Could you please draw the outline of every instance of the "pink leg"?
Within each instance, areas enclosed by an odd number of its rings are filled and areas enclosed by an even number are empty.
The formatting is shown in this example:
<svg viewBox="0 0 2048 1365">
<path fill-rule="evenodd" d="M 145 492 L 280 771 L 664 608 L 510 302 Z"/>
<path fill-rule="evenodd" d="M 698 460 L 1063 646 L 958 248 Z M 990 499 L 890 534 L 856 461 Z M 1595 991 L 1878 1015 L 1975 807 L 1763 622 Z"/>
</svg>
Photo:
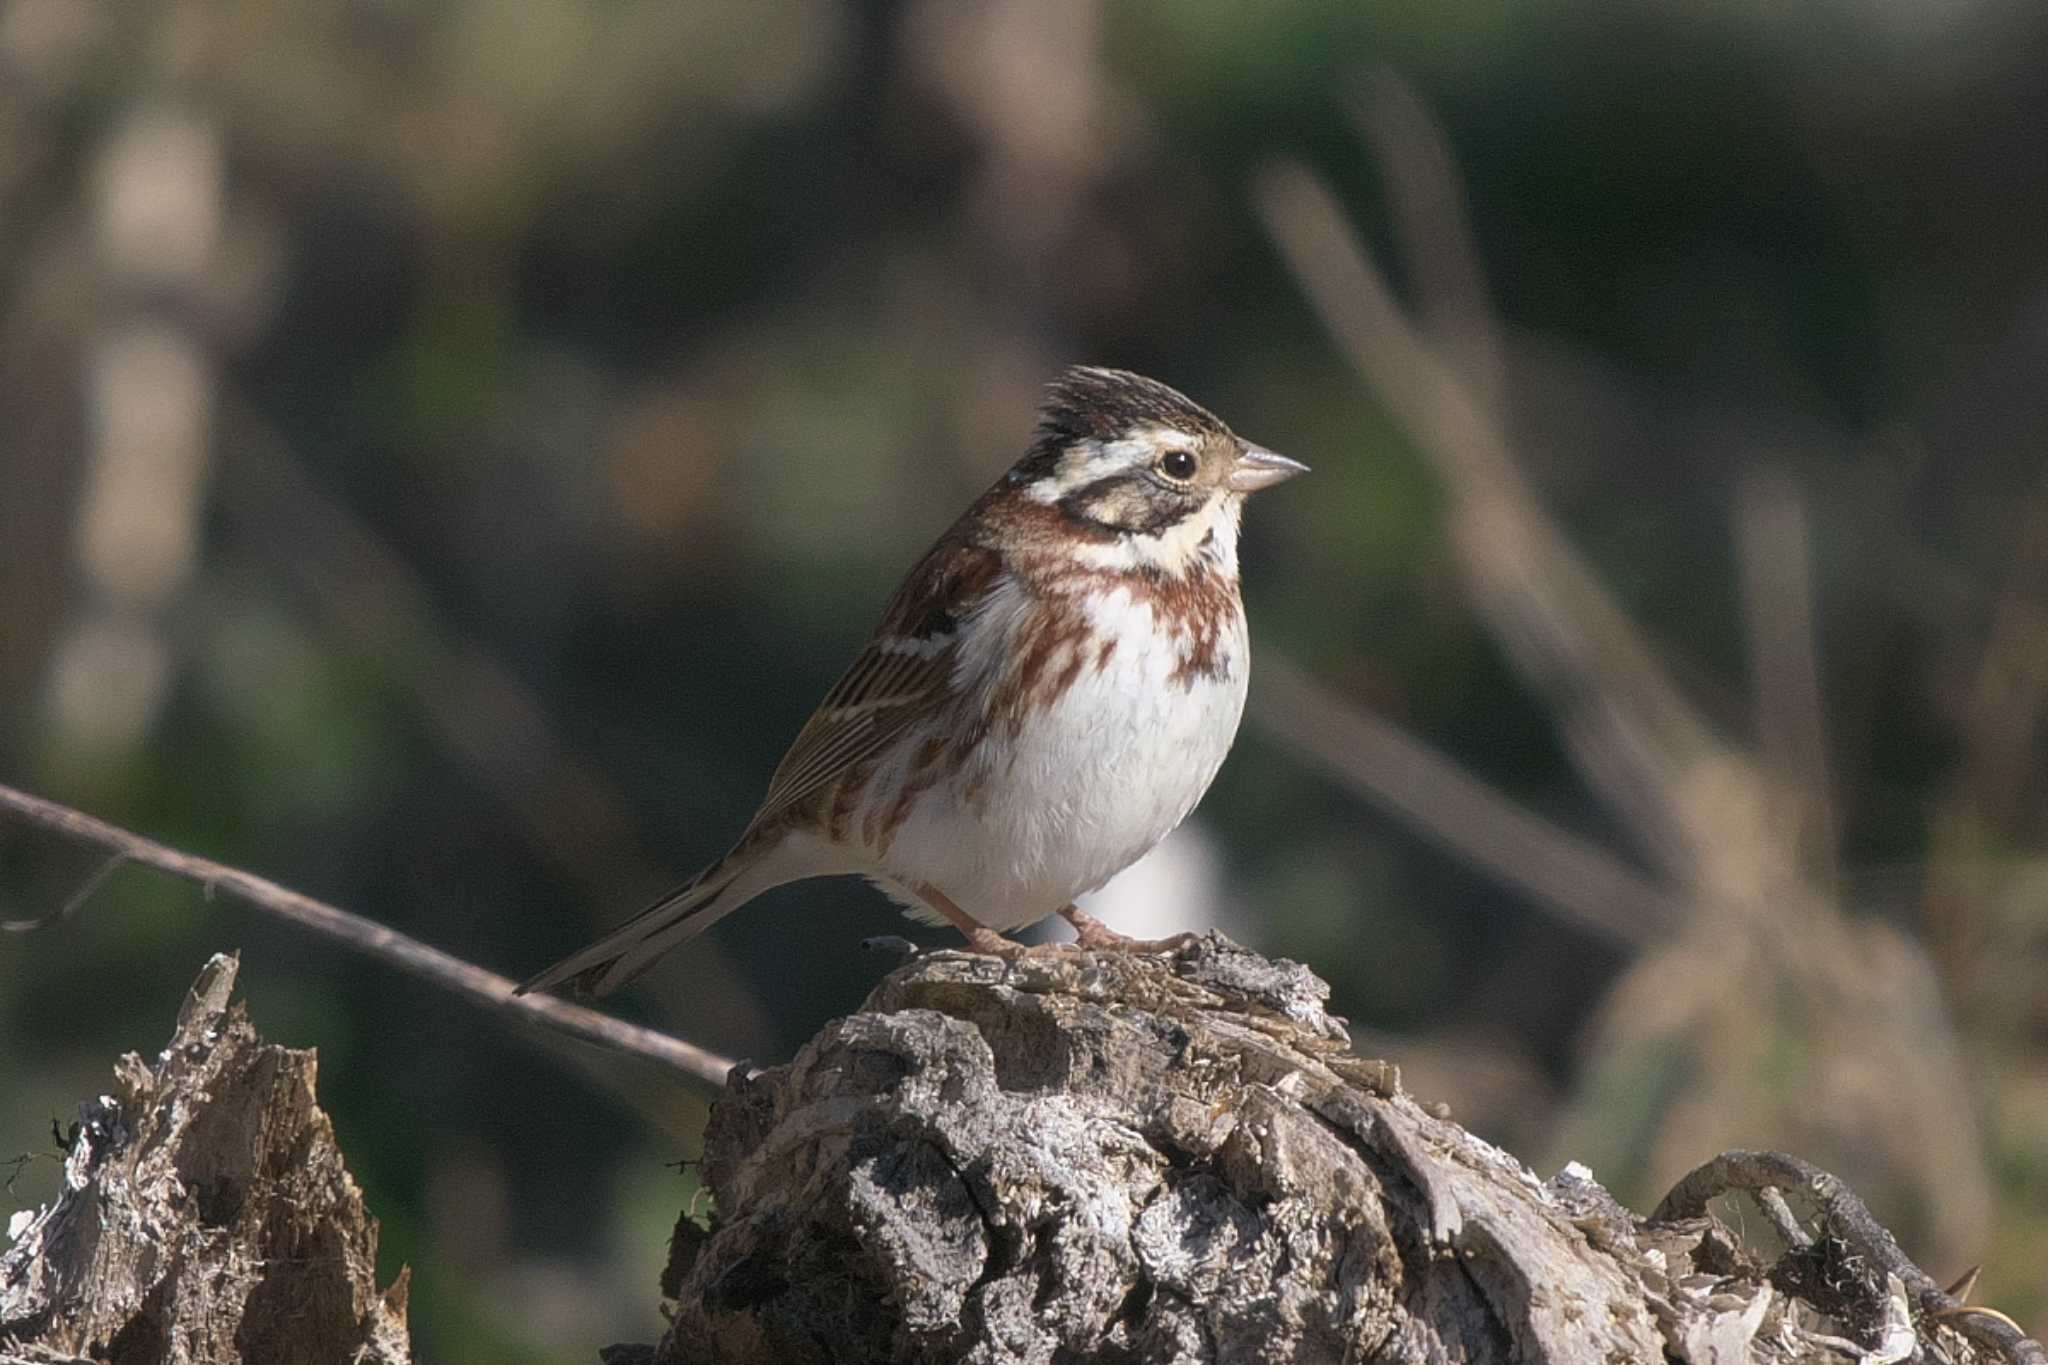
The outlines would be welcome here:
<svg viewBox="0 0 2048 1365">
<path fill-rule="evenodd" d="M 1119 933 L 1091 915 L 1070 904 L 1057 912 L 1076 929 L 1078 945 L 1087 950 L 1133 952 L 1173 952 L 1195 940 L 1196 935 L 1185 933 L 1158 940 L 1140 940 Z"/>
<path fill-rule="evenodd" d="M 918 896 L 962 932 L 975 952 L 1011 960 L 1028 956 L 1047 956 L 1063 950 L 1063 944 L 1024 945 L 1008 940 L 974 919 L 942 892 L 928 884 L 920 884 L 913 888 Z"/>
</svg>

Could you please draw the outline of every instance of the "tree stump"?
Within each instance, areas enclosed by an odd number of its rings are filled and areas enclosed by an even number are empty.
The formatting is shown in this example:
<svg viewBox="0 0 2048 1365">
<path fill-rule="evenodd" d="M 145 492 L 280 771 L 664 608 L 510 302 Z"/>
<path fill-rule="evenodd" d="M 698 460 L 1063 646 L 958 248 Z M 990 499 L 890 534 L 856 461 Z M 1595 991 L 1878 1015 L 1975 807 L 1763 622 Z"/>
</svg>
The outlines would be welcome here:
<svg viewBox="0 0 2048 1365">
<path fill-rule="evenodd" d="M 15 1215 L 12 1247 L 0 1259 L 0 1363 L 94 1360 L 127 1365 L 235 1365 L 405 1365 L 409 1360 L 405 1271 L 382 1293 L 375 1287 L 376 1229 L 344 1164 L 327 1115 L 315 1104 L 315 1054 L 262 1042 L 239 1003 L 228 1006 L 239 961 L 216 955 L 189 992 L 170 1043 L 152 1066 L 130 1053 L 115 1066 L 115 1092 L 82 1105 L 58 1199 L 38 1213 Z"/>
<path fill-rule="evenodd" d="M 1009 962 L 953 951 L 922 957 L 883 980 L 859 1013 L 830 1024 L 786 1067 L 735 1072 L 710 1121 L 703 1169 L 716 1206 L 709 1229 L 680 1220 L 663 1284 L 673 1325 L 658 1347 L 612 1347 L 607 1359 L 682 1365 L 951 1362 L 1135 1365 L 1145 1362 L 1867 1362 L 2038 1358 L 2038 1350 L 1982 1310 L 1956 1309 L 1829 1225 L 1773 1266 L 1744 1250 L 1689 1192 L 1684 1217 L 1636 1219 L 1576 1166 L 1547 1182 L 1401 1091 L 1393 1067 L 1351 1056 L 1343 1022 L 1324 1011 L 1328 987 L 1302 966 L 1265 959 L 1213 935 L 1168 956 L 1074 952 Z"/>
<path fill-rule="evenodd" d="M 1143 1365 L 1148 1362 L 1824 1362 L 2048 1365 L 2048 1357 L 1998 1313 L 1957 1304 L 1919 1272 L 1837 1179 L 1777 1153 L 1726 1153 L 1686 1178 L 1649 1219 L 1634 1217 L 1576 1166 L 1546 1181 L 1401 1092 L 1393 1067 L 1355 1057 L 1315 975 L 1210 936 L 1170 955 L 1068 953 L 1009 962 L 952 951 L 923 957 L 883 980 L 860 1012 L 829 1025 L 784 1068 L 735 1071 L 708 1129 L 704 1173 L 717 1203 L 711 1227 L 679 1219 L 662 1285 L 672 1326 L 659 1345 L 608 1348 L 612 1363 L 1041 1362 L 1045 1365 Z M 230 998 L 236 962 L 219 956 L 201 974 L 157 1063 L 123 1057 L 114 1094 L 85 1105 L 56 1202 L 12 1221 L 13 1248 L 0 1257 L 0 1365 L 68 1365 L 77 1361 L 405 1365 L 405 1274 L 381 1294 L 374 1281 L 375 1231 L 315 1100 L 313 1055 L 263 1043 Z M 1783 1242 L 1766 1260 L 1706 1214 L 1711 1199 L 1744 1190 Z"/>
</svg>

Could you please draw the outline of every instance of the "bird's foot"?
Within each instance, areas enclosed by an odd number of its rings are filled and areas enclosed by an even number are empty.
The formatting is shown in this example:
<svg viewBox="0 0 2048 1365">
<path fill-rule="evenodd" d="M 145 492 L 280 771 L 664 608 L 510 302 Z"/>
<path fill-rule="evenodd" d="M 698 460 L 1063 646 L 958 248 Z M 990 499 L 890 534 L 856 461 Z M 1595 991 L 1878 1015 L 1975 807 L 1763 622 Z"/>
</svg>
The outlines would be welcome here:
<svg viewBox="0 0 2048 1365">
<path fill-rule="evenodd" d="M 1076 944 L 1084 950 L 1135 953 L 1173 953 L 1196 941 L 1199 936 L 1190 932 L 1154 940 L 1139 939 L 1121 934 L 1094 917 L 1074 906 L 1067 906 L 1058 912 L 1076 931 Z"/>
<path fill-rule="evenodd" d="M 1071 950 L 1069 945 L 1060 943 L 1024 944 L 1009 939 L 983 926 L 977 926 L 975 930 L 967 934 L 969 946 L 974 952 L 997 957 L 1009 962 L 1030 958 L 1044 958 L 1055 957 Z"/>
<path fill-rule="evenodd" d="M 1051 957 L 1067 950 L 1067 945 L 1057 944 L 1025 945 L 1009 940 L 971 917 L 943 892 L 928 884 L 919 884 L 914 889 L 917 895 L 962 933 L 972 951 L 1011 962 L 1030 957 Z"/>
</svg>

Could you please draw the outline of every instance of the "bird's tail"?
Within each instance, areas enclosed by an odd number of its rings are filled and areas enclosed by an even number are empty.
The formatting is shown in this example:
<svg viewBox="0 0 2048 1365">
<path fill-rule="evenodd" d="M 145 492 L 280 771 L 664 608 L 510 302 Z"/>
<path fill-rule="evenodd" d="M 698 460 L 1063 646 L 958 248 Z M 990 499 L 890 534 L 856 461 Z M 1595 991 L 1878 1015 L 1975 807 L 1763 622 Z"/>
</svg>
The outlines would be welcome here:
<svg viewBox="0 0 2048 1365">
<path fill-rule="evenodd" d="M 740 885 L 748 861 L 730 854 L 604 936 L 515 988 L 515 994 L 549 990 L 574 979 L 579 993 L 602 997 L 639 976 L 667 951 L 691 939 L 764 888 L 758 885 Z"/>
</svg>

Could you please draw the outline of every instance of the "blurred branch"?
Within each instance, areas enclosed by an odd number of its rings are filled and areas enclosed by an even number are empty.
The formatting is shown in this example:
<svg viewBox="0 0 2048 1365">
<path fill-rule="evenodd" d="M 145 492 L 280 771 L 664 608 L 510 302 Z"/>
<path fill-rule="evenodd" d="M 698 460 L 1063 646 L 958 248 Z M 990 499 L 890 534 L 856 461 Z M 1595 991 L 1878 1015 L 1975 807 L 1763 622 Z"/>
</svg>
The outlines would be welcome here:
<svg viewBox="0 0 2048 1365">
<path fill-rule="evenodd" d="M 1386 720 L 1348 704 L 1269 651 L 1260 665 L 1260 684 L 1252 693 L 1249 718 L 1349 789 L 1405 820 L 1427 839 L 1524 892 L 1562 918 L 1609 941 L 1635 949 L 1668 935 L 1680 922 L 1684 908 L 1666 892 L 1595 845 L 1527 810 Z"/>
<path fill-rule="evenodd" d="M 1693 706 L 1632 621 L 1546 510 L 1510 438 L 1496 337 L 1471 249 L 1449 146 L 1419 101 L 1385 77 L 1361 116 L 1367 138 L 1378 148 L 1414 300 L 1410 316 L 1328 185 L 1304 165 L 1282 161 L 1264 168 L 1251 190 L 1270 237 L 1340 352 L 1435 470 L 1448 496 L 1447 534 L 1475 608 L 1527 687 L 1550 707 L 1575 767 L 1642 850 L 1685 924 L 1638 959 L 1609 992 L 1586 1036 L 1595 1064 L 1566 1117 L 1566 1133 L 1589 1137 L 1607 1159 L 1650 1157 L 1652 1167 L 1762 1131 L 1790 1147 L 1845 1129 L 1886 1133 L 1887 1165 L 1914 1173 L 1937 1238 L 1952 1248 L 1978 1244 L 1990 1212 L 1984 1169 L 1967 1128 L 1971 1106 L 1950 1030 L 1918 948 L 1879 928 L 1846 920 L 1815 866 L 1813 839 L 1831 837 L 1804 529 L 1790 492 L 1761 487 L 1749 508 L 1751 608 L 1759 617 L 1753 647 L 1767 752 L 1726 741 Z M 1604 1091 L 1656 1073 L 1683 1077 L 1634 1132 Z M 1541 840 L 1528 847 L 1543 880 L 1509 869 L 1517 886 L 1551 885 L 1560 848 Z M 1385 744 L 1355 744 L 1357 761 L 1377 767 L 1413 762 Z M 1845 1089 L 1841 1077 L 1882 1071 L 1887 1083 L 1866 1093 Z M 1810 1040 L 1800 1060 L 1786 1065 L 1777 1045 L 1784 1036 Z M 1580 910 L 1633 890 L 1616 882 Z M 1769 582 L 1796 559 L 1793 581 Z"/>
<path fill-rule="evenodd" d="M 235 477 L 222 482 L 237 533 L 256 543 L 263 559 L 310 601 L 321 622 L 386 671 L 413 698 L 430 730 L 503 808 L 547 861 L 586 886 L 608 883 L 623 865 L 651 883 L 672 880 L 634 847 L 627 803 L 597 765 L 564 743 L 535 697 L 506 669 L 480 650 L 457 643 L 439 618 L 428 592 L 408 563 L 309 470 L 272 423 L 236 394 L 223 401 L 225 433 Z"/>
<path fill-rule="evenodd" d="M 2048 611 L 2044 611 L 2039 595 L 2048 581 L 2048 495 L 2038 491 L 2024 501 L 2020 527 L 2012 552 L 2012 566 L 1997 598 L 1984 648 L 1971 687 L 1964 718 L 1963 801 L 1994 829 L 2008 823 L 2027 778 L 2035 772 L 2035 743 L 2048 693 Z"/>
<path fill-rule="evenodd" d="M 1758 472 L 1744 479 L 1740 488 L 1735 530 L 1750 653 L 1750 671 L 1763 768 L 1775 780 L 1771 800 L 1789 807 L 1787 828 L 1796 832 L 1804 871 L 1833 896 L 1837 888 L 1837 832 L 1827 753 L 1825 715 L 1810 563 L 1810 537 L 1802 498 L 1797 487 L 1783 474 Z"/>
<path fill-rule="evenodd" d="M 1522 477 L 1498 421 L 1410 324 L 1328 187 L 1304 166 L 1289 162 L 1266 168 L 1254 193 L 1269 232 L 1331 334 L 1445 477 L 1453 499 L 1452 541 L 1481 606 L 1527 682 L 1547 698 L 1582 769 L 1664 872 L 1688 887 L 1697 883 L 1700 853 L 1680 802 L 1686 775 L 1721 751 L 1621 611 L 1563 539 Z"/>
<path fill-rule="evenodd" d="M 132 863 L 199 885 L 209 897 L 221 890 L 253 907 L 336 940 L 364 954 L 471 1000 L 507 1019 L 537 1025 L 656 1063 L 668 1070 L 718 1086 L 735 1063 L 689 1043 L 555 997 L 511 995 L 515 982 L 370 920 L 296 892 L 254 874 L 170 848 L 66 806 L 0 784 L 0 808 L 27 823 L 84 844 L 109 851 Z M 112 868 L 101 868 L 94 881 L 103 878 Z"/>
<path fill-rule="evenodd" d="M 1506 366 L 1500 333 L 1488 301 L 1479 255 L 1448 148 L 1429 113 L 1409 84 L 1384 70 L 1367 81 L 1352 104 L 1353 120 L 1379 160 L 1388 181 L 1388 199 L 1402 256 L 1411 278 L 1413 300 L 1424 327 L 1442 350 L 1455 357 L 1478 409 L 1498 415 L 1504 411 Z"/>
</svg>

